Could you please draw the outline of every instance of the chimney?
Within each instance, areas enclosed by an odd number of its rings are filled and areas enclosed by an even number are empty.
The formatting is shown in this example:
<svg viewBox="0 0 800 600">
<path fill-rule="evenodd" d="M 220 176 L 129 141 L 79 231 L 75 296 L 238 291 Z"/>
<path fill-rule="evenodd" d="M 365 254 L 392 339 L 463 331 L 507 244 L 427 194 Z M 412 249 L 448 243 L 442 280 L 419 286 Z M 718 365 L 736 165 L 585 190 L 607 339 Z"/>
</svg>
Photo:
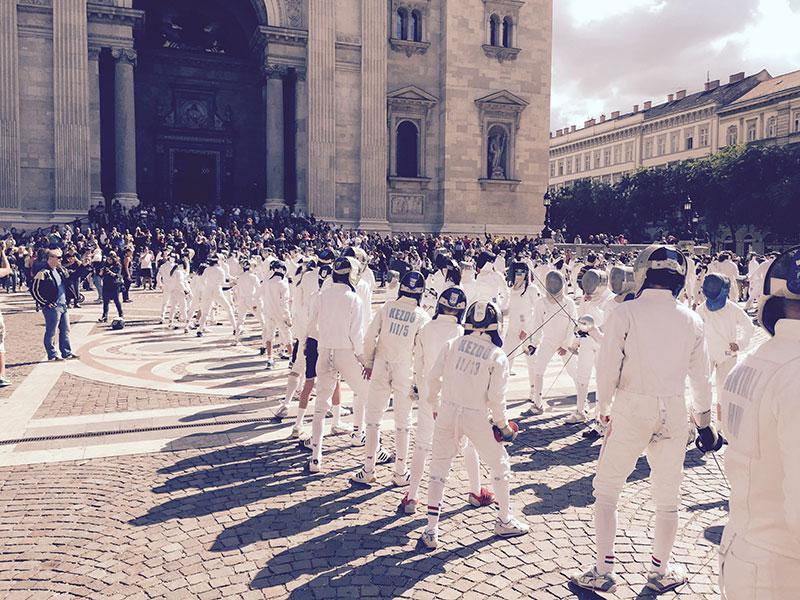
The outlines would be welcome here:
<svg viewBox="0 0 800 600">
<path fill-rule="evenodd" d="M 633 106 L 633 113 L 638 113 L 639 111 L 639 105 L 637 104 Z"/>
<path fill-rule="evenodd" d="M 556 132 L 556 137 L 558 137 L 562 135 L 562 129 L 557 129 Z"/>
<path fill-rule="evenodd" d="M 672 103 L 674 99 L 674 95 L 673 94 L 669 94 L 667 98 L 667 102 Z"/>
<path fill-rule="evenodd" d="M 741 81 L 745 78 L 745 74 L 744 72 L 741 72 L 730 75 L 729 82 L 730 83 L 735 83 Z"/>
<path fill-rule="evenodd" d="M 681 100 L 685 98 L 686 96 L 686 89 L 677 91 L 676 95 L 676 99 L 679 100 Z"/>
<path fill-rule="evenodd" d="M 643 110 L 650 110 L 652 107 L 652 102 L 650 101 L 646 101 L 644 104 Z"/>
<path fill-rule="evenodd" d="M 596 122 L 594 118 L 593 118 L 586 121 L 585 120 L 584 127 L 589 127 L 594 126 Z"/>
<path fill-rule="evenodd" d="M 552 139 L 554 136 L 554 132 L 550 131 L 549 134 L 550 138 Z"/>
<path fill-rule="evenodd" d="M 705 84 L 705 91 L 711 91 L 718 88 L 720 85 L 720 80 L 713 80 L 715 81 L 710 81 Z"/>
<path fill-rule="evenodd" d="M 611 117 L 612 119 L 616 119 L 619 118 L 620 114 L 620 111 L 615 111 L 611 113 Z"/>
<path fill-rule="evenodd" d="M 576 129 L 576 125 L 572 125 L 570 129 L 570 132 L 575 132 L 577 128 Z"/>
<path fill-rule="evenodd" d="M 605 114 L 601 114 L 600 119 L 600 123 L 601 123 L 605 122 L 606 118 L 606 116 Z"/>
</svg>

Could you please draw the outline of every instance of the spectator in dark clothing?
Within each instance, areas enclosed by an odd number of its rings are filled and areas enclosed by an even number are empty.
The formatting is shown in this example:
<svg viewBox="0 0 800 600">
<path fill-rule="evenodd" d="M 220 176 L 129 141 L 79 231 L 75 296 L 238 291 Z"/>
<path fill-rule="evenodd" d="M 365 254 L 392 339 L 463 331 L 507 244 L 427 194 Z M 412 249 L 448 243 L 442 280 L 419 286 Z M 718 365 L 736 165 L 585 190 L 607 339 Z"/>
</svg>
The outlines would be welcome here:
<svg viewBox="0 0 800 600">
<path fill-rule="evenodd" d="M 44 344 L 47 354 L 48 360 L 55 361 L 76 358 L 72 351 L 70 341 L 70 327 L 68 309 L 68 304 L 71 298 L 67 283 L 69 275 L 61 265 L 62 250 L 58 249 L 50 249 L 47 254 L 47 261 L 44 267 L 37 272 L 34 278 L 31 293 L 42 310 L 45 320 L 45 326 Z M 56 330 L 60 336 L 58 341 L 60 356 L 56 352 L 54 343 Z"/>
<path fill-rule="evenodd" d="M 100 322 L 107 322 L 108 316 L 109 304 L 113 301 L 117 311 L 119 319 L 123 317 L 123 312 L 120 297 L 120 292 L 123 286 L 122 267 L 117 252 L 111 251 L 106 257 L 99 272 L 102 282 L 103 315 L 97 320 Z"/>
</svg>

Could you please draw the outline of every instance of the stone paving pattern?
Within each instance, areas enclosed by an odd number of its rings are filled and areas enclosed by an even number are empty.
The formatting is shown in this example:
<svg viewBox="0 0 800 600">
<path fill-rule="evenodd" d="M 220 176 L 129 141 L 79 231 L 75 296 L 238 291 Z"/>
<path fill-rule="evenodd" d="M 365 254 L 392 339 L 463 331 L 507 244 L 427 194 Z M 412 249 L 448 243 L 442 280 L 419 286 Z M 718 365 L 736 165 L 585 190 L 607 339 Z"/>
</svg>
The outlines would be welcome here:
<svg viewBox="0 0 800 600">
<path fill-rule="evenodd" d="M 404 490 L 389 487 L 390 469 L 380 472 L 381 485 L 368 489 L 351 486 L 347 478 L 356 469 L 363 450 L 350 447 L 345 437 L 328 438 L 324 476 L 305 476 L 301 468 L 307 456 L 292 439 L 258 443 L 252 441 L 262 426 L 254 423 L 227 427 L 236 445 L 0 468 L 0 598 L 126 598 L 410 598 L 427 599 L 600 598 L 568 584 L 567 574 L 592 560 L 593 538 L 591 482 L 601 444 L 584 441 L 576 426 L 564 425 L 562 413 L 522 419 L 523 433 L 511 449 L 514 503 L 532 529 L 529 536 L 503 541 L 492 536 L 493 508 L 473 509 L 466 504 L 466 479 L 460 459 L 455 461 L 445 498 L 439 550 L 423 553 L 416 544 L 426 519 L 423 508 L 413 518 L 395 513 Z M 717 464 L 691 449 L 687 454 L 680 528 L 674 556 L 693 576 L 679 597 L 706 600 L 718 599 L 716 549 L 727 514 L 726 488 Z M 149 391 L 93 381 L 63 374 L 38 412 L 36 418 L 193 405 L 221 397 Z M 615 595 L 620 598 L 650 598 L 644 587 L 654 523 L 646 460 L 641 458 L 621 499 L 616 553 L 621 576 L 626 582 Z M 41 315 L 32 313 L 5 314 L 13 344 L 9 349 L 9 364 L 41 359 Z M 391 432 L 383 437 L 392 448 Z"/>
</svg>

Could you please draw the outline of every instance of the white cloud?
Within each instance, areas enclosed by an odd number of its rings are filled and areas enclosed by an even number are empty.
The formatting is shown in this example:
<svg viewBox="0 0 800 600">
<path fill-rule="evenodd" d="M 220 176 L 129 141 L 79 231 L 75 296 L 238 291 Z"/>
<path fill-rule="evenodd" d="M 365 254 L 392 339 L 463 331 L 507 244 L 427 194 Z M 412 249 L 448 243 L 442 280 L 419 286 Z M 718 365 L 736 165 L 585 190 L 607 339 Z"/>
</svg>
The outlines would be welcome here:
<svg viewBox="0 0 800 600">
<path fill-rule="evenodd" d="M 701 89 L 707 75 L 725 82 L 730 74 L 743 71 L 751 75 L 766 67 L 773 76 L 800 68 L 800 0 L 628 0 L 554 0 L 554 49 L 551 130 L 581 123 L 586 119 L 619 110 L 625 112 L 647 100 L 663 102 L 667 94 L 683 89 L 693 92 Z"/>
</svg>

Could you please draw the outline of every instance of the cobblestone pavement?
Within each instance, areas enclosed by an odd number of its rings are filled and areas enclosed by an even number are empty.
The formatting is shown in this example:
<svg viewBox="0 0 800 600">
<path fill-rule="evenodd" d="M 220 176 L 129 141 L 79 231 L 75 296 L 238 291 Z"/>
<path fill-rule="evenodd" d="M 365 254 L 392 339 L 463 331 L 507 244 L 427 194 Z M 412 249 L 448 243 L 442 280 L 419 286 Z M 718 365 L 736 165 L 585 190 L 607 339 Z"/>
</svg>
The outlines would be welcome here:
<svg viewBox="0 0 800 600">
<path fill-rule="evenodd" d="M 0 484 L 0 598 L 293 598 L 412 598 L 429 599 L 538 598 L 600 598 L 568 585 L 567 574 L 591 561 L 593 540 L 591 482 L 600 445 L 583 440 L 577 427 L 564 424 L 563 416 L 573 398 L 565 397 L 567 386 L 554 385 L 551 395 L 555 411 L 540 417 L 520 419 L 522 434 L 510 451 L 513 468 L 512 494 L 516 508 L 531 526 L 531 535 L 503 541 L 492 536 L 493 508 L 473 509 L 466 502 L 466 475 L 457 459 L 445 494 L 439 550 L 423 553 L 416 544 L 425 521 L 424 509 L 410 517 L 395 513 L 403 490 L 390 487 L 390 470 L 379 473 L 380 484 L 368 489 L 351 486 L 347 477 L 357 466 L 362 450 L 350 447 L 345 437 L 333 437 L 326 447 L 325 475 L 305 476 L 301 470 L 307 455 L 288 437 L 288 426 L 260 421 L 270 403 L 269 397 L 234 399 L 223 395 L 146 389 L 93 380 L 62 371 L 37 401 L 38 408 L 28 427 L 60 424 L 62 433 L 88 432 L 97 422 L 162 413 L 181 422 L 215 417 L 214 437 L 191 430 L 171 430 L 169 444 L 137 452 L 121 450 L 99 458 L 67 459 L 71 440 L 53 439 L 0 447 Z M 707 600 L 718 597 L 716 549 L 727 514 L 726 487 L 716 462 L 692 450 L 687 453 L 680 528 L 675 550 L 676 561 L 686 566 L 692 578 L 679 597 Z M 642 457 L 621 498 L 616 555 L 624 582 L 615 597 L 647 598 L 644 583 L 654 525 L 647 464 Z M 12 337 L 27 326 L 40 338 L 39 314 L 10 314 L 3 308 Z M 152 319 L 153 295 L 129 309 L 134 318 Z M 106 448 L 121 437 L 139 443 L 150 434 L 136 431 L 91 442 Z M 32 343 L 11 346 L 10 364 L 22 360 L 23 351 L 41 359 Z M 46 458 L 19 461 L 31 447 L 45 448 Z M 546 387 L 554 383 L 558 370 L 548 373 Z M 512 401 L 512 415 L 522 411 L 517 400 Z M 386 445 L 392 447 L 392 432 L 385 432 Z"/>
</svg>

